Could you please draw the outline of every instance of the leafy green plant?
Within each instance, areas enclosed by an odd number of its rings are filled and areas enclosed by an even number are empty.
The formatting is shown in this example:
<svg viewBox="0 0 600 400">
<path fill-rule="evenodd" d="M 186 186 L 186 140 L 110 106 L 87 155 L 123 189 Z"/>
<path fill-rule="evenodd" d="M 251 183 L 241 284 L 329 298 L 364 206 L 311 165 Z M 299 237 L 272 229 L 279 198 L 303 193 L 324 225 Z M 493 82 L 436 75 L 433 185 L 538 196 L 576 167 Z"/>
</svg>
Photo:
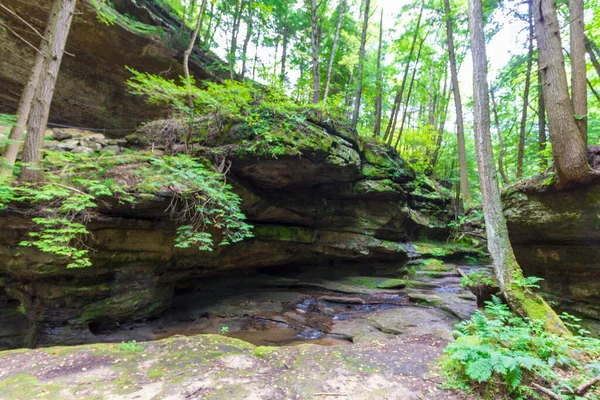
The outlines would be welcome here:
<svg viewBox="0 0 600 400">
<path fill-rule="evenodd" d="M 517 316 L 497 297 L 493 297 L 493 301 L 486 303 L 485 312 L 477 311 L 468 321 L 464 321 L 457 325 L 454 333 L 456 340 L 448 345 L 445 352 L 446 356 L 442 364 L 450 386 L 463 389 L 476 388 L 489 393 L 489 390 L 500 392 L 511 398 L 539 398 L 538 394 L 528 385 L 532 382 L 550 383 L 553 388 L 567 399 L 577 399 L 576 395 L 565 388 L 576 387 L 594 376 L 589 367 L 590 362 L 600 355 L 600 340 L 578 336 L 562 337 L 546 332 L 542 323 Z"/>
<path fill-rule="evenodd" d="M 493 276 L 483 271 L 477 270 L 479 271 L 474 271 L 469 273 L 466 277 L 461 277 L 461 286 L 464 287 L 483 285 L 488 286 L 495 286 L 495 281 Z"/>
<path fill-rule="evenodd" d="M 225 326 L 222 326 L 220 332 L 223 335 L 227 334 L 229 331 L 229 327 Z"/>
<path fill-rule="evenodd" d="M 95 214 L 98 202 L 103 198 L 109 197 L 121 203 L 133 204 L 147 198 L 153 198 L 158 193 L 170 195 L 172 199 L 169 209 L 173 219 L 180 223 L 174 245 L 178 247 L 198 246 L 200 250 L 213 250 L 213 233 L 219 233 L 219 245 L 227 245 L 253 236 L 240 207 L 241 199 L 231 191 L 231 186 L 226 184 L 223 174 L 186 155 L 159 157 L 137 153 L 114 156 L 95 156 L 47 151 L 44 164 L 46 184 L 37 185 L 5 179 L 0 180 L 0 209 L 17 202 L 26 203 L 35 208 L 38 215 L 31 220 L 40 228 L 29 233 L 30 239 L 21 241 L 20 245 L 31 247 L 68 259 L 67 268 L 91 266 L 90 249 L 85 240 L 89 233 L 85 225 Z M 114 170 L 121 168 L 119 182 L 114 176 Z"/>
<path fill-rule="evenodd" d="M 132 340 L 128 342 L 123 342 L 118 346 L 118 350 L 128 352 L 134 353 L 138 353 L 144 351 L 145 347 L 145 346 L 141 344 L 137 344 L 136 340 Z"/>
<path fill-rule="evenodd" d="M 536 284 L 544 279 L 543 278 L 535 277 L 536 276 L 532 276 L 530 277 L 526 277 L 515 279 L 512 280 L 511 283 L 521 288 L 526 289 L 538 289 L 541 287 L 540 286 Z"/>
</svg>

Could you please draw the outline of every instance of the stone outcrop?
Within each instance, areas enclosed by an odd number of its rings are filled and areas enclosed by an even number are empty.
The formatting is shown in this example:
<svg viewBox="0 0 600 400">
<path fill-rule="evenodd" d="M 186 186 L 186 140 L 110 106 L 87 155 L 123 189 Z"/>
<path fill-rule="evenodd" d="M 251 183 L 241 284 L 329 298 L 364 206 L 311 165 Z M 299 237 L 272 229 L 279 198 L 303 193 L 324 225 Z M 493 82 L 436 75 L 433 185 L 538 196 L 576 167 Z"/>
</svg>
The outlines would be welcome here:
<svg viewBox="0 0 600 400">
<path fill-rule="evenodd" d="M 510 236 L 516 256 L 526 275 L 538 276 L 545 279 L 539 283 L 544 290 L 557 296 L 563 308 L 584 316 L 600 319 L 600 218 L 600 186 L 597 182 L 588 186 L 566 191 L 557 191 L 542 182 L 537 187 L 530 185 L 526 188 L 515 188 L 504 194 L 504 204 Z"/>
<path fill-rule="evenodd" d="M 269 142 L 251 132 L 236 131 L 234 127 L 221 135 L 221 143 L 209 143 L 197 149 L 198 154 L 207 157 L 226 156 L 221 163 L 230 167 L 228 180 L 243 200 L 243 211 L 254 226 L 255 238 L 209 252 L 173 247 L 176 225 L 165 212 L 170 200 L 168 193 L 133 207 L 102 202 L 98 214 L 88 225 L 92 234 L 88 244 L 94 249 L 93 267 L 67 270 L 65 261 L 31 248 L 18 245 L 33 227 L 28 209 L 13 207 L 0 212 L 0 311 L 10 315 L 10 324 L 0 324 L 0 347 L 28 345 L 71 344 L 92 341 L 96 330 L 121 322 L 144 318 L 160 313 L 168 307 L 176 291 L 202 287 L 203 277 L 246 269 L 292 265 L 320 266 L 342 262 L 364 263 L 366 267 L 382 262 L 402 263 L 420 253 L 409 243 L 414 238 L 445 238 L 448 234 L 450 196 L 425 177 L 419 176 L 393 151 L 364 141 L 347 129 L 317 116 L 311 116 L 308 122 L 287 125 L 287 130 L 276 131 L 281 118 L 276 117 Z M 67 138 L 64 131 L 54 131 L 53 136 L 63 138 L 57 146 L 71 140 L 95 142 L 90 138 Z M 160 142 L 149 144 L 156 151 L 168 151 Z M 304 136 L 295 137 L 298 129 Z"/>
<path fill-rule="evenodd" d="M 78 4 L 66 48 L 68 54 L 63 59 L 51 108 L 50 122 L 78 126 L 107 129 L 114 135 L 125 135 L 135 130 L 138 123 L 156 118 L 163 111 L 159 107 L 147 104 L 143 100 L 128 93 L 125 82 L 131 75 L 126 69 L 128 67 L 174 79 L 183 74 L 181 62 L 184 45 L 178 30 L 180 25 L 158 2 L 149 0 L 117 0 L 112 2 L 121 15 L 112 11 L 112 25 L 101 21 L 97 13 L 98 7 L 108 7 L 98 0 L 84 0 Z M 39 44 L 39 38 L 33 31 L 12 15 L 2 11 L 0 23 L 7 26 L 12 30 L 0 29 L 0 105 L 0 113 L 15 114 L 22 90 L 28 79 L 35 51 L 12 33 L 17 31 L 22 38 L 35 45 Z M 2 4 L 15 12 L 40 32 L 44 32 L 44 27 L 53 0 L 37 0 L 31 3 L 15 0 L 3 0 Z M 212 54 L 197 52 L 192 55 L 190 67 L 197 80 L 219 80 L 226 76 L 220 60 Z"/>
</svg>

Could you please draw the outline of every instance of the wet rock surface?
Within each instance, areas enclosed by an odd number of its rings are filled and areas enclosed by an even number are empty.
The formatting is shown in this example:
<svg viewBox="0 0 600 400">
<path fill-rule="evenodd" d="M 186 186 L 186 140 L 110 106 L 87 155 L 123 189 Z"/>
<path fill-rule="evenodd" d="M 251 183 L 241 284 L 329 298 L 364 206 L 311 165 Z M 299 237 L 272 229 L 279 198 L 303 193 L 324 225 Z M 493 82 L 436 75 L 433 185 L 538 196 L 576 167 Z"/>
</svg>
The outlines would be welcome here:
<svg viewBox="0 0 600 400">
<path fill-rule="evenodd" d="M 445 264 L 448 276 L 436 277 L 420 274 L 404 280 L 404 288 L 384 289 L 376 287 L 400 280 L 389 276 L 375 277 L 356 275 L 325 277 L 312 274 L 290 274 L 286 277 L 261 274 L 247 277 L 246 283 L 255 288 L 242 294 L 230 285 L 217 289 L 218 281 L 212 281 L 212 291 L 186 294 L 178 297 L 169 313 L 158 319 L 123 325 L 110 332 L 97 332 L 96 339 L 127 342 L 123 344 L 100 344 L 32 350 L 17 350 L 0 353 L 0 398 L 33 398 L 41 394 L 50 399 L 69 398 L 132 399 L 312 399 L 327 396 L 352 399 L 469 399 L 467 395 L 443 389 L 435 362 L 451 338 L 450 331 L 459 318 L 443 309 L 448 303 L 460 304 L 465 316 L 475 310 L 475 302 L 460 288 L 458 275 L 449 276 L 456 266 Z M 410 296 L 418 285 L 428 285 L 448 295 L 428 304 L 415 303 Z"/>
</svg>

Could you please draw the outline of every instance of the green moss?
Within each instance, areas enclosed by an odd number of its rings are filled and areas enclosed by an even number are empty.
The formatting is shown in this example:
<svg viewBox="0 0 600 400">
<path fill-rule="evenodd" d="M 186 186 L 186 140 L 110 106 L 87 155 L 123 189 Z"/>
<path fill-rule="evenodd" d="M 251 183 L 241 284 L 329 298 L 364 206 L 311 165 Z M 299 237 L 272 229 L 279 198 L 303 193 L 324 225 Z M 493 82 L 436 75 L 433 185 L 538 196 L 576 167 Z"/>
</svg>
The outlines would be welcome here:
<svg viewBox="0 0 600 400">
<path fill-rule="evenodd" d="M 275 225 L 261 225 L 255 227 L 254 233 L 256 238 L 264 240 L 273 240 L 291 242 L 306 243 L 308 244 L 313 243 L 313 239 L 314 231 L 306 228 L 298 227 Z"/>
<path fill-rule="evenodd" d="M 369 277 L 364 277 L 360 276 L 358 277 L 351 277 L 345 278 L 350 282 L 354 284 L 366 287 L 372 289 L 390 289 L 403 288 L 407 285 L 407 281 L 402 279 L 387 278 Z"/>
<path fill-rule="evenodd" d="M 162 365 L 159 364 L 152 367 L 148 370 L 146 377 L 151 380 L 155 380 L 164 377 L 166 371 L 166 367 Z"/>
<path fill-rule="evenodd" d="M 270 357 L 274 356 L 277 350 L 277 347 L 267 346 L 260 346 L 255 348 L 252 354 L 256 357 L 263 359 L 272 358 Z"/>
<path fill-rule="evenodd" d="M 57 385 L 43 383 L 33 376 L 26 374 L 20 374 L 0 380 L 0 397 L 7 399 L 15 399 L 60 398 L 61 387 Z"/>
</svg>

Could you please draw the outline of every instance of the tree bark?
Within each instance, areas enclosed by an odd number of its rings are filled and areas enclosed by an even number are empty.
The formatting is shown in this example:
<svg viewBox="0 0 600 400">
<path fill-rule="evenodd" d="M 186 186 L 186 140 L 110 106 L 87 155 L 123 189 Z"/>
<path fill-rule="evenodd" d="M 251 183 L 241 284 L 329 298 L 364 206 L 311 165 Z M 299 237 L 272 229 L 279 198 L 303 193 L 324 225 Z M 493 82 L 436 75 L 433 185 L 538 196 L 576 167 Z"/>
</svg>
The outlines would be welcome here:
<svg viewBox="0 0 600 400">
<path fill-rule="evenodd" d="M 444 130 L 446 121 L 450 98 L 450 94 L 451 90 L 447 92 L 447 72 L 445 72 L 444 85 L 442 93 L 442 99 L 440 117 L 438 122 L 438 126 L 437 131 L 438 131 L 435 149 L 432 156 L 431 163 L 432 170 L 433 170 L 439 159 L 440 152 L 443 141 Z M 446 68 L 447 71 L 447 65 Z"/>
<path fill-rule="evenodd" d="M 15 126 L 12 127 L 8 138 L 8 142 L 4 151 L 3 158 L 0 164 L 0 177 L 11 176 L 14 165 L 16 161 L 27 123 L 35 93 L 37 89 L 45 58 L 48 52 L 48 40 L 50 39 L 52 23 L 57 17 L 59 2 L 55 1 L 50 12 L 44 34 L 39 47 L 39 53 L 36 53 L 34 61 L 28 81 L 22 92 L 17 111 L 17 118 Z"/>
<path fill-rule="evenodd" d="M 546 113 L 544 101 L 544 97 L 542 93 L 542 86 L 543 88 L 541 66 L 538 59 L 538 149 L 541 156 L 541 165 L 544 170 L 548 165 L 547 157 L 544 154 L 546 147 L 547 140 L 546 133 Z"/>
<path fill-rule="evenodd" d="M 415 31 L 409 52 L 408 58 L 403 75 L 401 85 L 395 97 L 393 106 L 386 130 L 384 141 L 387 139 L 388 146 L 391 146 L 393 138 L 393 133 L 395 129 L 398 114 L 402 100 L 409 69 L 414 51 L 419 32 L 421 22 L 424 8 L 424 3 L 421 3 L 421 7 L 417 21 Z"/>
<path fill-rule="evenodd" d="M 542 90 L 546 109 L 553 155 L 559 180 L 559 187 L 564 188 L 589 183 L 591 179 L 590 170 L 587 159 L 587 151 L 583 137 L 580 133 L 575 118 L 575 112 L 569 95 L 558 22 L 555 2 L 551 0 L 533 0 L 533 5 L 535 28 L 539 51 L 543 86 Z"/>
<path fill-rule="evenodd" d="M 487 78 L 487 60 L 483 22 L 482 0 L 469 0 L 469 15 L 471 46 L 473 61 L 474 111 L 474 126 L 479 179 L 481 190 L 488 243 L 488 248 L 499 286 L 509 305 L 516 313 L 529 318 L 542 321 L 548 331 L 567 335 L 568 331 L 558 316 L 545 302 L 542 298 L 533 292 L 518 285 L 514 282 L 523 278 L 522 270 L 517 262 L 509 239 L 507 226 L 503 213 L 491 143 L 488 87 Z"/>
<path fill-rule="evenodd" d="M 500 150 L 498 158 L 498 168 L 501 176 L 505 185 L 509 185 L 509 181 L 506 175 L 503 164 L 503 160 L 505 152 L 504 142 L 501 128 L 499 123 L 499 119 L 497 109 L 497 105 L 495 99 L 494 92 L 493 90 L 489 93 L 491 94 L 492 106 L 494 117 L 494 119 L 498 135 L 499 145 Z"/>
<path fill-rule="evenodd" d="M 362 33 L 361 40 L 359 55 L 358 68 L 358 72 L 357 76 L 358 80 L 357 88 L 356 92 L 354 109 L 352 117 L 352 128 L 356 129 L 360 107 L 363 87 L 362 81 L 363 70 L 364 64 L 365 50 L 369 16 L 370 0 L 364 0 L 364 12 Z"/>
<path fill-rule="evenodd" d="M 376 90 L 377 93 L 375 101 L 375 113 L 374 122 L 373 137 L 379 137 L 381 130 L 382 111 L 383 103 L 383 80 L 381 64 L 382 51 L 383 33 L 383 8 L 381 9 L 380 26 L 379 41 L 378 45 L 377 62 Z"/>
<path fill-rule="evenodd" d="M 346 6 L 346 0 L 341 0 L 339 6 L 339 12 L 338 19 L 331 49 L 327 72 L 326 81 L 323 98 L 323 102 L 326 103 L 329 93 L 334 60 L 338 42 L 340 37 L 341 27 Z"/>
<path fill-rule="evenodd" d="M 456 118 L 458 149 L 460 180 L 460 185 L 463 205 L 470 205 L 471 201 L 471 197 L 468 176 L 464 133 L 464 127 L 462 105 L 458 80 L 457 64 L 454 45 L 453 34 L 453 20 L 449 0 L 444 0 L 444 5 L 446 24 L 448 51 L 450 64 L 452 85 L 453 89 Z"/>
<path fill-rule="evenodd" d="M 587 144 L 587 115 L 588 111 L 587 102 L 586 73 L 584 19 L 584 0 L 569 0 L 570 32 L 570 48 L 571 70 L 571 93 L 574 111 L 576 116 L 576 123 L 578 128 L 584 139 L 584 144 Z"/>
<path fill-rule="evenodd" d="M 529 36 L 528 54 L 525 86 L 523 98 L 523 105 L 520 126 L 517 165 L 517 172 L 516 176 L 519 181 L 523 176 L 523 171 L 524 155 L 526 134 L 527 114 L 531 79 L 531 75 L 533 60 L 533 35 L 534 37 L 531 2 L 528 2 L 528 14 Z"/>
<path fill-rule="evenodd" d="M 283 41 L 281 61 L 281 69 L 280 78 L 282 85 L 285 81 L 286 77 L 287 50 L 288 50 L 289 38 L 289 28 L 286 20 L 286 25 L 284 29 L 283 36 Z"/>
<path fill-rule="evenodd" d="M 65 48 L 76 3 L 76 0 L 55 0 L 59 3 L 57 12 L 51 23 L 47 52 L 34 96 L 27 124 L 27 133 L 21 160 L 23 164 L 19 178 L 24 181 L 37 182 L 43 180 L 43 171 L 41 167 L 41 151 L 51 103 L 57 78 Z"/>
</svg>

